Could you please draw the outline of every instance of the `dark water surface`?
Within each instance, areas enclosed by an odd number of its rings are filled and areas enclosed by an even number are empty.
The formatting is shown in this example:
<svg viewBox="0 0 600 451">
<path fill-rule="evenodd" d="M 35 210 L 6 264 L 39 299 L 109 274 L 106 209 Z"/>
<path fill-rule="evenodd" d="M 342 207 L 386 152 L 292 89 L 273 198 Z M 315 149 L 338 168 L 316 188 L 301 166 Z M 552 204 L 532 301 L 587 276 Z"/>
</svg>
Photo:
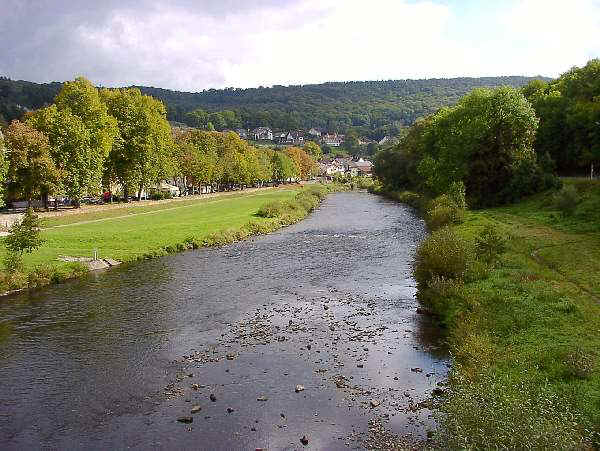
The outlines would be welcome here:
<svg viewBox="0 0 600 451">
<path fill-rule="evenodd" d="M 298 449 L 339 449 L 376 447 L 421 440 L 434 425 L 427 399 L 447 372 L 447 359 L 427 318 L 416 314 L 415 285 L 409 271 L 417 243 L 425 236 L 424 224 L 408 208 L 365 193 L 341 193 L 332 195 L 305 221 L 270 235 L 219 248 L 192 251 L 122 267 L 40 291 L 0 300 L 0 322 L 11 332 L 0 343 L 0 448 L 5 449 Z M 190 425 L 176 421 L 180 416 L 194 417 Z M 305 447 L 299 440 L 305 435 L 310 442 Z M 192 406 L 201 406 L 201 411 L 191 415 Z M 304 385 L 304 391 L 295 392 L 296 384 Z"/>
</svg>

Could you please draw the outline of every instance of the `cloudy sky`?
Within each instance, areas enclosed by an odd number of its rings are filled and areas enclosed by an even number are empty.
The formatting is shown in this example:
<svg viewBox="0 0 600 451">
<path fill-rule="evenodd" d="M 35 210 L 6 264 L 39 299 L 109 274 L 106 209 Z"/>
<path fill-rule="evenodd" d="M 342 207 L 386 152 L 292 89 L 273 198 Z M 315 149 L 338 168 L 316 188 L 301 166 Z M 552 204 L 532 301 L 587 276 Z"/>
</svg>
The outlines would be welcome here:
<svg viewBox="0 0 600 451">
<path fill-rule="evenodd" d="M 117 86 L 136 84 L 190 91 L 227 87 L 247 87 L 314 83 L 329 81 L 500 75 L 540 75 L 555 76 L 600 54 L 600 0 L 179 0 L 0 0 L 0 75 L 39 82 L 61 81 L 84 75 L 98 85 Z"/>
</svg>

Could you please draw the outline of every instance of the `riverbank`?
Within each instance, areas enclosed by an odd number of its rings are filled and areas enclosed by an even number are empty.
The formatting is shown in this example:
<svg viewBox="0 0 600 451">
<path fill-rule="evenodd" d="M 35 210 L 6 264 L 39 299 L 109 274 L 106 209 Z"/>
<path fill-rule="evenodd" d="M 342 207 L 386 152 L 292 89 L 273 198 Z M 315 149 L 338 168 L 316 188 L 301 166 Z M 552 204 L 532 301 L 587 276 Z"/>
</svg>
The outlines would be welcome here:
<svg viewBox="0 0 600 451">
<path fill-rule="evenodd" d="M 566 449 L 598 447 L 600 443 L 600 333 L 600 183 L 583 180 L 565 180 L 565 185 L 576 188 L 575 211 L 569 216 L 559 210 L 555 192 L 542 193 L 512 206 L 467 212 L 464 222 L 451 228 L 470 252 L 477 252 L 471 247 L 483 230 L 491 226 L 505 241 L 505 250 L 496 264 L 482 265 L 479 259 L 467 265 L 467 274 L 461 279 L 436 279 L 419 295 L 438 315 L 445 327 L 453 359 L 453 366 L 439 417 L 442 425 L 438 437 L 441 446 L 460 449 L 501 448 L 543 448 Z"/>
<path fill-rule="evenodd" d="M 73 258 L 90 257 L 126 262 L 157 257 L 188 249 L 229 243 L 259 234 L 268 233 L 299 220 L 306 216 L 316 204 L 305 205 L 281 216 L 261 217 L 257 215 L 261 206 L 274 202 L 286 202 L 288 206 L 295 205 L 294 199 L 299 192 L 324 193 L 341 189 L 338 185 L 311 185 L 304 188 L 299 187 L 263 190 L 254 192 L 244 192 L 232 195 L 184 200 L 173 202 L 160 202 L 149 205 L 101 209 L 96 208 L 74 214 L 45 217 L 42 236 L 45 241 L 44 245 L 34 253 L 24 256 L 24 271 L 9 275 L 5 273 L 0 281 L 0 291 L 4 292 L 26 288 L 33 288 L 81 276 L 89 271 L 88 266 L 79 262 L 65 261 Z M 5 251 L 2 247 L 0 254 L 2 258 Z"/>
</svg>

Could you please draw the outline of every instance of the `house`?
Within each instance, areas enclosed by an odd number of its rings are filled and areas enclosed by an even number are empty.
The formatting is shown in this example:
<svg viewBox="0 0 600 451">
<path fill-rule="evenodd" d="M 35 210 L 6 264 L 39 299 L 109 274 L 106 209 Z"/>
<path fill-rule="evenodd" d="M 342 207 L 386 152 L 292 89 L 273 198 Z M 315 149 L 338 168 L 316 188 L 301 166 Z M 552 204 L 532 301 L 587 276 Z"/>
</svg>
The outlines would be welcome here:
<svg viewBox="0 0 600 451">
<path fill-rule="evenodd" d="M 349 164 L 349 170 L 352 175 L 364 176 L 368 177 L 372 176 L 372 168 L 373 164 L 369 161 L 362 158 L 361 157 L 358 161 L 354 162 L 354 161 Z"/>
<path fill-rule="evenodd" d="M 378 143 L 379 145 L 390 144 L 392 144 L 395 140 L 395 138 L 385 135 Z"/>
<path fill-rule="evenodd" d="M 272 141 L 273 139 L 273 131 L 268 127 L 258 127 L 253 130 L 252 133 L 254 140 L 267 140 Z"/>
<path fill-rule="evenodd" d="M 301 131 L 289 131 L 286 137 L 286 143 L 296 145 L 303 145 L 304 143 L 304 138 Z"/>
<path fill-rule="evenodd" d="M 311 128 L 308 132 L 308 134 L 314 137 L 321 137 L 322 133 L 321 130 L 315 128 Z"/>
<path fill-rule="evenodd" d="M 343 135 L 339 135 L 334 133 L 335 134 L 328 134 L 322 135 L 321 140 L 321 142 L 325 145 L 332 147 L 340 147 L 343 142 Z"/>
<path fill-rule="evenodd" d="M 244 139 L 248 139 L 248 130 L 242 129 L 237 129 L 236 128 L 235 133 L 237 133 L 240 138 Z"/>
</svg>

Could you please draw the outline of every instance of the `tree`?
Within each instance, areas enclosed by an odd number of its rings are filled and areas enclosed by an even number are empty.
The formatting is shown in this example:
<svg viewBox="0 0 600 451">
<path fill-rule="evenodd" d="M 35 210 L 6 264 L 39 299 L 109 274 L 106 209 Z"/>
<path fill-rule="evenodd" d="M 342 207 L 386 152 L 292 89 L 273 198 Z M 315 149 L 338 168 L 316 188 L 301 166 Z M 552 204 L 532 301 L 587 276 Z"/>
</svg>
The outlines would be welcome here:
<svg viewBox="0 0 600 451">
<path fill-rule="evenodd" d="M 310 175 L 314 173 L 316 169 L 316 164 L 314 160 L 302 149 L 298 147 L 290 147 L 286 148 L 284 152 L 293 160 L 297 167 L 298 174 L 301 179 L 308 179 Z"/>
<path fill-rule="evenodd" d="M 64 177 L 61 181 L 62 189 L 74 202 L 75 207 L 79 205 L 79 201 L 84 195 L 98 193 L 101 187 L 104 164 L 118 131 L 115 119 L 108 115 L 107 108 L 101 101 L 98 90 L 85 78 L 79 77 L 73 81 L 65 83 L 56 98 L 55 105 L 37 111 L 28 119 L 28 123 L 48 136 L 52 149 L 51 153 L 56 166 L 60 169 Z"/>
<path fill-rule="evenodd" d="M 22 197 L 30 204 L 33 199 L 40 196 L 46 196 L 54 191 L 60 176 L 51 157 L 49 140 L 43 133 L 24 123 L 14 120 L 7 129 L 5 139 L 8 152 L 8 165 L 7 176 L 9 193 L 17 197 Z"/>
<path fill-rule="evenodd" d="M 5 258 L 5 265 L 9 271 L 13 271 L 22 266 L 22 257 L 24 253 L 30 253 L 41 246 L 44 242 L 40 235 L 41 223 L 38 217 L 34 212 L 32 208 L 28 208 L 23 218 L 19 221 L 14 223 L 9 230 L 9 234 L 4 240 L 4 244 L 8 251 L 8 255 Z"/>
<path fill-rule="evenodd" d="M 304 146 L 304 150 L 315 162 L 320 161 L 323 157 L 323 152 L 318 144 L 313 141 L 307 141 L 305 145 Z"/>
<path fill-rule="evenodd" d="M 294 162 L 289 156 L 284 153 L 280 151 L 275 151 L 272 158 L 273 174 L 273 180 L 280 181 L 286 181 L 289 179 L 297 177 L 299 175 L 298 168 Z"/>
<path fill-rule="evenodd" d="M 197 130 L 194 130 L 178 134 L 175 140 L 179 151 L 178 158 L 179 163 L 178 168 L 178 173 L 185 178 L 192 186 L 199 187 L 203 185 L 211 185 L 220 178 L 218 167 L 217 143 L 215 135 L 212 133 Z"/>
<path fill-rule="evenodd" d="M 174 173 L 174 165 L 172 159 L 172 151 L 175 147 L 172 136 L 170 126 L 166 118 L 166 110 L 163 103 L 147 95 L 142 95 L 139 89 L 130 89 L 102 90 L 101 95 L 108 108 L 108 112 L 117 120 L 119 136 L 115 141 L 109 154 L 106 170 L 106 179 L 118 181 L 122 185 L 126 200 L 132 188 L 138 190 L 138 199 L 140 199 L 143 190 Z"/>
<path fill-rule="evenodd" d="M 348 132 L 344 138 L 343 148 L 350 154 L 355 155 L 359 153 L 360 149 L 358 137 L 355 131 L 351 130 L 353 131 Z"/>
</svg>

